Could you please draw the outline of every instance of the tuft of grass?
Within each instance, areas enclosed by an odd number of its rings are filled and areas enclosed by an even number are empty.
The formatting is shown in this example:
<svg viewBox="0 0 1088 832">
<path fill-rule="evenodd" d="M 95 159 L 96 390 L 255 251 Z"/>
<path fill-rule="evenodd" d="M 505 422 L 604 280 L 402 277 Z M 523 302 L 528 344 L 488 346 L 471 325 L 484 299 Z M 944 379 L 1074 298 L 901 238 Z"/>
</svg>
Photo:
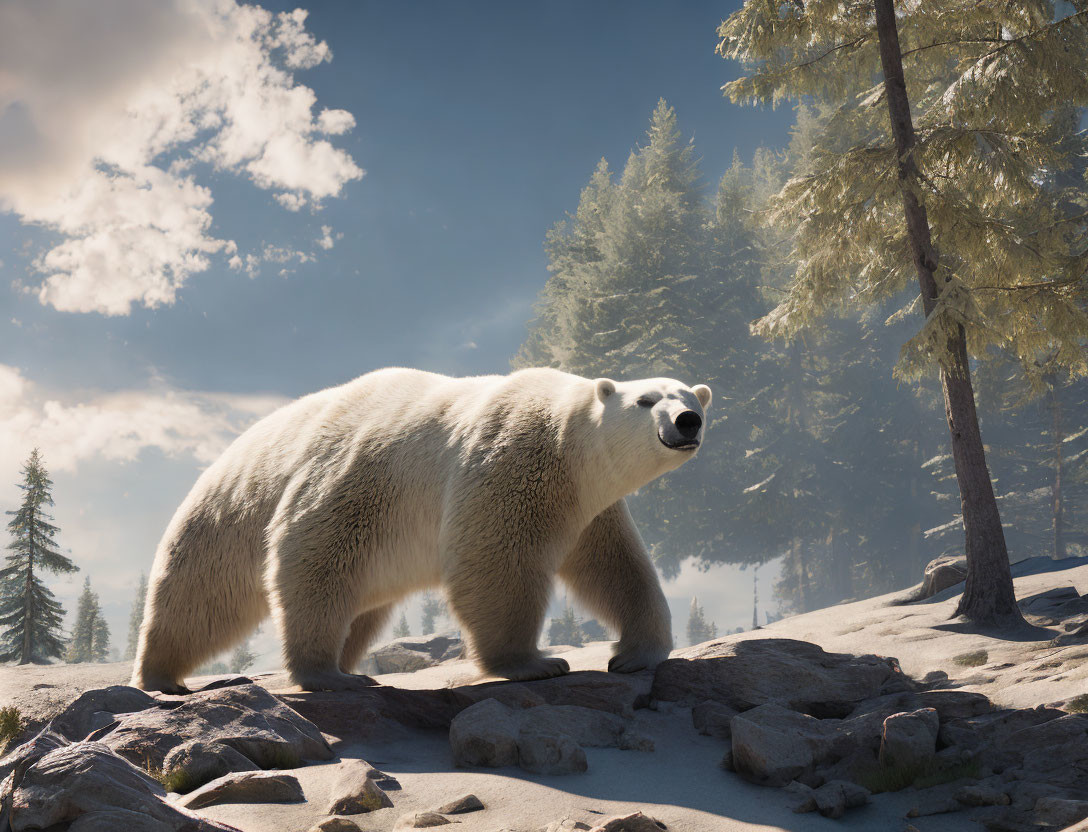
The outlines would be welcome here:
<svg viewBox="0 0 1088 832">
<path fill-rule="evenodd" d="M 18 707 L 13 706 L 0 707 L 0 753 L 4 752 L 13 739 L 18 735 L 26 723 L 25 719 Z"/>
<path fill-rule="evenodd" d="M 261 768 L 266 770 L 279 769 L 293 769 L 301 767 L 302 763 L 301 758 L 290 746 L 277 744 L 270 750 L 262 755 L 260 762 Z"/>
<path fill-rule="evenodd" d="M 988 662 L 988 653 L 984 650 L 979 650 L 957 655 L 952 660 L 955 664 L 965 667 L 976 667 L 984 665 Z"/>
<path fill-rule="evenodd" d="M 1064 706 L 1064 710 L 1073 713 L 1083 713 L 1088 712 L 1088 694 L 1081 694 L 1070 699 Z"/>
<path fill-rule="evenodd" d="M 175 768 L 168 772 L 164 771 L 161 766 L 152 765 L 149 758 L 145 757 L 144 772 L 158 782 L 168 792 L 183 794 L 190 792 L 209 782 L 210 778 L 202 780 L 195 777 L 184 768 Z"/>
<path fill-rule="evenodd" d="M 856 780 L 858 784 L 866 788 L 873 794 L 898 791 L 913 786 L 918 789 L 922 789 L 955 781 L 964 778 L 977 778 L 981 770 L 980 764 L 976 760 L 943 767 L 936 764 L 925 766 L 878 766 L 868 771 L 860 773 Z"/>
</svg>

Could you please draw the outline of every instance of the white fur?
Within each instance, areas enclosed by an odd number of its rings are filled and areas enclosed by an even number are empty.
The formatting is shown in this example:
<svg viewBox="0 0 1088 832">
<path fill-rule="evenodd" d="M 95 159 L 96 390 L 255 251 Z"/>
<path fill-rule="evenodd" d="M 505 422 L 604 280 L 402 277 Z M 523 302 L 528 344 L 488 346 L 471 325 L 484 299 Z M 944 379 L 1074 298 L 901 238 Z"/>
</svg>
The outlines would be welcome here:
<svg viewBox="0 0 1088 832">
<path fill-rule="evenodd" d="M 285 665 L 296 682 L 309 690 L 352 686 L 351 669 L 384 625 L 395 603 L 416 590 L 442 584 L 483 669 L 510 678 L 536 678 L 566 671 L 565 662 L 542 657 L 536 647 L 554 576 L 560 573 L 582 600 L 621 634 L 610 668 L 627 672 L 655 665 L 672 649 L 668 607 L 622 497 L 692 457 L 693 449 L 670 449 L 677 414 L 690 409 L 701 417 L 711 391 L 662 378 L 628 382 L 592 381 L 545 368 L 461 380 L 409 369 L 386 369 L 298 400 L 260 421 L 235 441 L 201 476 L 172 519 L 159 546 L 151 577 L 132 683 L 145 689 L 184 690 L 184 677 L 202 662 L 241 640 L 272 612 L 282 637 Z"/>
</svg>

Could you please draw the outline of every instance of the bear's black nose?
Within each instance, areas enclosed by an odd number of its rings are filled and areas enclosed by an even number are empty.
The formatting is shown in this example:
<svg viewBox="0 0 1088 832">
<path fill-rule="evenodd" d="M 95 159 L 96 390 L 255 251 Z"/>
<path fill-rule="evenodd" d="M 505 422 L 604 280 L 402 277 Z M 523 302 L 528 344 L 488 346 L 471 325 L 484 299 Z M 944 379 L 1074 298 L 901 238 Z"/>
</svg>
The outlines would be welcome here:
<svg viewBox="0 0 1088 832">
<path fill-rule="evenodd" d="M 686 439 L 693 439 L 697 434 L 702 424 L 702 419 L 696 412 L 688 410 L 679 414 L 675 421 L 675 425 L 682 437 Z"/>
</svg>

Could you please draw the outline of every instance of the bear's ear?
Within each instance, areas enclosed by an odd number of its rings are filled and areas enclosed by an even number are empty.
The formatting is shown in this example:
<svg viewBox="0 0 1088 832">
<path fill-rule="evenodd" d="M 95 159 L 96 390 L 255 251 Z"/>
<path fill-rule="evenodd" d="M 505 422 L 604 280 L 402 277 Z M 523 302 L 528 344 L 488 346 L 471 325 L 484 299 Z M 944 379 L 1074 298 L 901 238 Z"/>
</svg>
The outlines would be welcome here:
<svg viewBox="0 0 1088 832">
<path fill-rule="evenodd" d="M 706 385 L 700 384 L 691 389 L 696 396 L 701 405 L 704 409 L 708 407 L 712 399 L 712 390 Z"/>
<path fill-rule="evenodd" d="M 612 380 L 605 378 L 600 378 L 595 381 L 597 398 L 602 402 L 609 398 L 615 391 L 615 384 Z"/>
</svg>

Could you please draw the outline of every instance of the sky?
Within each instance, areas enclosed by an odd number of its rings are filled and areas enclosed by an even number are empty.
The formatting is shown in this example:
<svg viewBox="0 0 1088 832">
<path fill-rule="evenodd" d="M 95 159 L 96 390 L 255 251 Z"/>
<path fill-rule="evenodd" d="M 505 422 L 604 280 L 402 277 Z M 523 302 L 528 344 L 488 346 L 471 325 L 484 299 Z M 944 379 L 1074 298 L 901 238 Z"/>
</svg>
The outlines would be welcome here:
<svg viewBox="0 0 1088 832">
<path fill-rule="evenodd" d="M 49 583 L 71 614 L 84 577 L 99 594 L 115 646 L 124 647 L 132 594 L 171 515 L 203 467 L 252 422 L 291 399 L 385 366 L 409 366 L 456 375 L 508 372 L 547 274 L 542 242 L 547 229 L 576 207 L 579 192 L 602 156 L 617 170 L 643 136 L 659 97 L 675 106 L 683 134 L 694 139 L 708 189 L 726 171 L 735 148 L 747 159 L 759 145 L 784 146 L 792 112 L 733 106 L 719 89 L 738 69 L 714 54 L 716 26 L 739 2 L 329 3 L 248 5 L 229 0 L 6 0 L 0 7 L 0 508 L 16 507 L 21 463 L 37 445 L 53 477 L 59 540 L 82 571 Z M 694 592 L 722 629 L 751 623 L 752 574 L 727 567 L 701 572 L 689 564 L 665 588 L 681 635 Z M 670 476 L 682 488 L 684 469 Z M 409 614 L 418 632 L 418 604 Z"/>
</svg>

